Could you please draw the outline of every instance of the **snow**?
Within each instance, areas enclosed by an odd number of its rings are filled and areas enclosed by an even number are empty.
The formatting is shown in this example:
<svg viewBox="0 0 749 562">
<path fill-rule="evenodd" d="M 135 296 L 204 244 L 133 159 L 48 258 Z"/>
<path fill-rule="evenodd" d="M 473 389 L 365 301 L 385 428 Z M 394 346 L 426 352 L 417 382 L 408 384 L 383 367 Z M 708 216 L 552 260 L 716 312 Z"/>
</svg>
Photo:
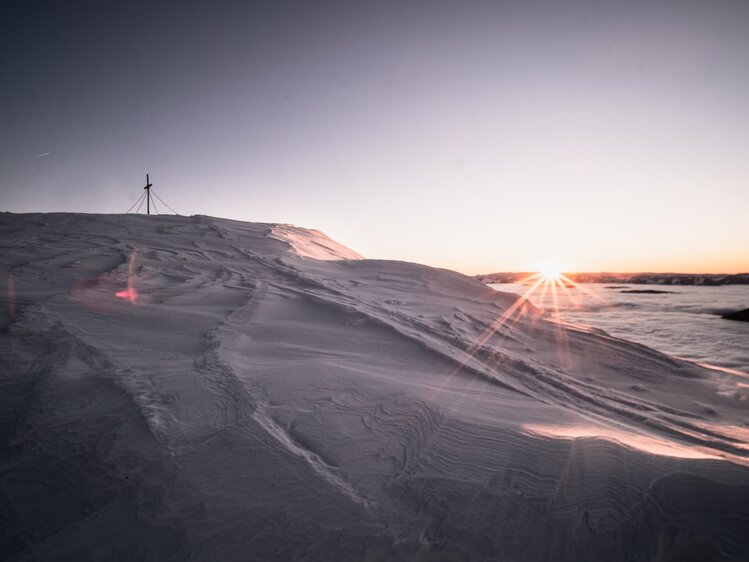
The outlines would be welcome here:
<svg viewBox="0 0 749 562">
<path fill-rule="evenodd" d="M 555 322 L 515 295 L 497 292 L 462 274 L 411 263 L 366 259 L 319 232 L 286 225 L 247 223 L 207 217 L 49 214 L 1 215 L 0 395 L 0 558 L 10 560 L 601 560 L 678 560 L 695 551 L 705 559 L 749 560 L 749 480 L 748 381 L 737 372 L 711 370 L 596 331 Z"/>
<path fill-rule="evenodd" d="M 331 239 L 318 230 L 304 229 L 285 224 L 283 225 L 273 225 L 271 229 L 271 235 L 276 238 L 288 242 L 291 252 L 301 256 L 322 260 L 359 259 L 364 259 L 361 255 Z"/>
</svg>

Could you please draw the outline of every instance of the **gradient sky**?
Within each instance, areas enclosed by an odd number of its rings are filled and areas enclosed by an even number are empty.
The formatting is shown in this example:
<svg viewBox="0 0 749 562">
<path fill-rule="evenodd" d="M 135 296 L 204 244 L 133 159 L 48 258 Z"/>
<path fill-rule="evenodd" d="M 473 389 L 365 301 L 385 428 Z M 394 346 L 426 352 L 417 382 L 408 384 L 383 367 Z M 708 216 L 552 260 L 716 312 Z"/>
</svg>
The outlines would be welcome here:
<svg viewBox="0 0 749 562">
<path fill-rule="evenodd" d="M 749 268 L 749 2 L 433 1 L 204 2 L 4 0 L 0 5 L 0 209 L 16 212 L 46 211 L 125 212 L 141 193 L 147 171 L 157 193 L 181 214 L 205 214 L 251 221 L 286 222 L 321 230 L 368 257 L 402 259 L 473 273 L 533 269 L 551 259 L 570 271 L 630 271 L 739 272 Z"/>
</svg>

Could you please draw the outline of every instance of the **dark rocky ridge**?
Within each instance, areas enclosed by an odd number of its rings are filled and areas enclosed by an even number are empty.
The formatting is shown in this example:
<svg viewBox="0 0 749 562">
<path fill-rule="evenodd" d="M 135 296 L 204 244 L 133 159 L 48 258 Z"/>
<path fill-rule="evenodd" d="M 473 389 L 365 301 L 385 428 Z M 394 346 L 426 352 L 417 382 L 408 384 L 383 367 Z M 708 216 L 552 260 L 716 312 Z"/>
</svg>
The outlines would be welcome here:
<svg viewBox="0 0 749 562">
<path fill-rule="evenodd" d="M 636 289 L 634 290 L 622 290 L 618 292 L 626 294 L 673 294 L 675 291 L 669 291 L 650 289 Z"/>
<path fill-rule="evenodd" d="M 732 320 L 740 321 L 749 322 L 749 308 L 729 313 L 722 315 L 722 318 Z"/>
</svg>

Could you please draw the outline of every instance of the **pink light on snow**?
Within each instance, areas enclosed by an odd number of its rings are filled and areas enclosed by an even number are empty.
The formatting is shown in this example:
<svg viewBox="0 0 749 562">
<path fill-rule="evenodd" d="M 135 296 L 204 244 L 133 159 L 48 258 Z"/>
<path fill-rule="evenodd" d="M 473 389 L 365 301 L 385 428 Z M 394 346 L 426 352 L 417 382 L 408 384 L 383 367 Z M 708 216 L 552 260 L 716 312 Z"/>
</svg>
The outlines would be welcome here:
<svg viewBox="0 0 749 562">
<path fill-rule="evenodd" d="M 133 303 L 135 303 L 138 297 L 138 291 L 133 287 L 128 287 L 127 289 L 120 291 L 116 292 L 115 296 L 119 298 L 126 299 Z"/>
<path fill-rule="evenodd" d="M 133 282 L 135 271 L 135 265 L 136 251 L 132 251 L 130 255 L 128 267 L 127 289 L 115 293 L 116 297 L 128 300 L 132 303 L 136 302 L 139 296 L 138 290 L 134 287 Z"/>
<path fill-rule="evenodd" d="M 719 459 L 723 457 L 703 446 L 685 444 L 652 435 L 647 435 L 626 430 L 589 424 L 559 425 L 552 424 L 524 424 L 523 429 L 526 433 L 538 435 L 544 437 L 570 440 L 595 438 L 606 440 L 653 455 L 679 458 L 700 459 Z"/>
</svg>

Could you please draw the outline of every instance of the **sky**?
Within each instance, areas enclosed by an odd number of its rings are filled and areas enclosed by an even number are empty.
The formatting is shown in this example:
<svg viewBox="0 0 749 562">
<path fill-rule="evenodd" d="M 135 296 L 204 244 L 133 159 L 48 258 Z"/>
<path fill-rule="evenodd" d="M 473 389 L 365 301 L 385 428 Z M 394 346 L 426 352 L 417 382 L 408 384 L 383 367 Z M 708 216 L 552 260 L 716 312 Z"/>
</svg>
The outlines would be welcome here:
<svg viewBox="0 0 749 562">
<path fill-rule="evenodd" d="M 413 261 L 473 274 L 497 271 L 529 271 L 554 264 L 567 271 L 749 272 L 749 1 L 500 1 L 468 0 L 267 2 L 59 1 L 3 0 L 0 13 L 0 211 L 123 213 L 140 197 L 148 172 L 155 192 L 177 212 L 317 228 L 367 257 Z"/>
</svg>

